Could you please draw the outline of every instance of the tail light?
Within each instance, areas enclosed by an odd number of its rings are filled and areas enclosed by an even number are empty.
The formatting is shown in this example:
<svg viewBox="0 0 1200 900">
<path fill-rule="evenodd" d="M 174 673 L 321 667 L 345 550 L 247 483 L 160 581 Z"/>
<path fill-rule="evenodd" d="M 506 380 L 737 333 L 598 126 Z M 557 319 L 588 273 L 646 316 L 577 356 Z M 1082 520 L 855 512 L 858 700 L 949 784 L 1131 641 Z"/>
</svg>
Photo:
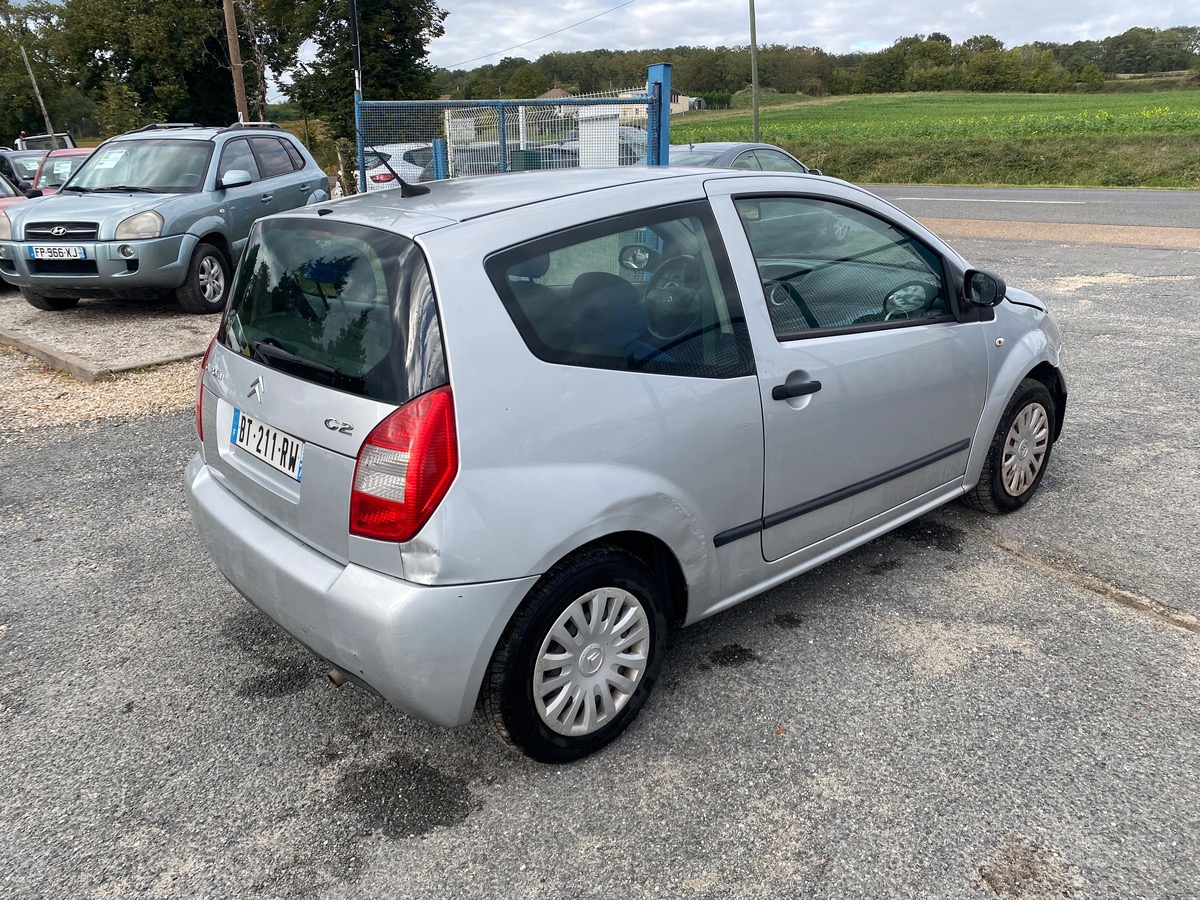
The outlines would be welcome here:
<svg viewBox="0 0 1200 900">
<path fill-rule="evenodd" d="M 203 443 L 204 438 L 203 425 L 204 376 L 209 358 L 217 339 L 217 335 L 214 335 L 203 356 L 199 367 L 196 394 L 196 428 L 199 441 Z"/>
<path fill-rule="evenodd" d="M 377 183 L 388 183 L 396 180 L 396 176 L 389 172 L 385 173 L 381 173 L 370 176 L 372 182 Z"/>
<path fill-rule="evenodd" d="M 410 541 L 425 524 L 445 495 L 457 472 L 458 458 L 453 399 L 449 386 L 444 386 L 413 399 L 384 419 L 368 436 L 358 454 L 350 503 L 350 533 L 359 536 L 395 542 Z"/>
</svg>

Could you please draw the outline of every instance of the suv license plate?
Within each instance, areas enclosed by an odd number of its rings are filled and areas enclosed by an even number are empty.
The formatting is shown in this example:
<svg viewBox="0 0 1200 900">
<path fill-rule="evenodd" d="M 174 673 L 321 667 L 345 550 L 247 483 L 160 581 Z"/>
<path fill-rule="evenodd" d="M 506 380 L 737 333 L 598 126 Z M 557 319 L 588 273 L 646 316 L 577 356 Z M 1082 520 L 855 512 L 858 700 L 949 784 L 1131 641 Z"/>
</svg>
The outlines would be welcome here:
<svg viewBox="0 0 1200 900">
<path fill-rule="evenodd" d="M 230 438 L 231 444 L 242 449 L 300 483 L 301 479 L 304 442 L 297 438 L 247 415 L 235 407 L 233 411 L 233 417 Z"/>
<path fill-rule="evenodd" d="M 85 247 L 70 245 L 31 245 L 27 247 L 29 258 L 39 260 L 72 259 L 87 259 Z"/>
</svg>

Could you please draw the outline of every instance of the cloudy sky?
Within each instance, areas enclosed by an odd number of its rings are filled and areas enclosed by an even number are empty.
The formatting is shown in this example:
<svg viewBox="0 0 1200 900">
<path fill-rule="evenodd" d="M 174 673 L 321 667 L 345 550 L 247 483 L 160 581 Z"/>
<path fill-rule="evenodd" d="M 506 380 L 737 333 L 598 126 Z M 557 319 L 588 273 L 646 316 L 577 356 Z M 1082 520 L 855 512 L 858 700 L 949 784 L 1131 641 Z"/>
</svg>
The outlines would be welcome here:
<svg viewBox="0 0 1200 900">
<path fill-rule="evenodd" d="M 794 0 L 755 0 L 759 46 L 772 43 L 820 47 L 834 54 L 889 46 L 897 37 L 941 31 L 957 42 L 975 35 L 989 34 L 1012 46 L 1038 41 L 1067 43 L 1119 34 L 1134 26 L 1163 28 L 1179 25 L 1200 25 L 1200 6 L 1169 0 L 1145 6 L 1112 0 L 1011 0 L 1007 2 L 969 2 L 961 6 L 941 0 L 850 0 L 806 6 Z M 437 0 L 447 13 L 444 36 L 429 45 L 430 62 L 437 67 L 469 69 L 499 61 L 504 56 L 520 56 L 533 60 L 546 53 L 604 48 L 617 50 L 680 46 L 732 46 L 749 44 L 748 0 L 637 0 L 575 27 L 568 27 L 613 8 L 624 0 L 511 0 L 506 5 L 494 0 Z M 562 28 L 561 33 L 535 40 Z"/>
</svg>

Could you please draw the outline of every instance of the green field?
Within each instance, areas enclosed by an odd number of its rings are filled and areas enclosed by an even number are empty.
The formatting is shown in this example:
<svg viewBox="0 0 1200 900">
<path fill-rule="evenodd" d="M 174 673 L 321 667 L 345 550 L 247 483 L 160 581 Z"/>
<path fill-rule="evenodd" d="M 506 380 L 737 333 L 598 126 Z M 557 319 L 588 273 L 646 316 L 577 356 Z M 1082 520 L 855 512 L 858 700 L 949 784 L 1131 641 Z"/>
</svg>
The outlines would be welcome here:
<svg viewBox="0 0 1200 900">
<path fill-rule="evenodd" d="M 775 95 L 760 111 L 761 140 L 784 147 L 809 164 L 850 181 L 873 183 L 1039 184 L 1200 188 L 1200 90 L 1134 94 L 893 94 L 788 101 Z M 749 110 L 736 109 L 674 116 L 671 123 L 671 143 L 751 139 L 752 125 Z"/>
</svg>

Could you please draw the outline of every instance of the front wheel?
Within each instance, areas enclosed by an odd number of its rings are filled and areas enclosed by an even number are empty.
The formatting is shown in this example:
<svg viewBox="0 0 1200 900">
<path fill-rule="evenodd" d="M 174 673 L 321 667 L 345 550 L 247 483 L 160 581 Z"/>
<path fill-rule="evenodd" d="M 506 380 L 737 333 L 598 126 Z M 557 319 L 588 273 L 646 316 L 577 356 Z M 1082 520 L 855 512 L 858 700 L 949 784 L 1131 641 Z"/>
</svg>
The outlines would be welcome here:
<svg viewBox="0 0 1200 900">
<path fill-rule="evenodd" d="M 176 301 L 185 311 L 200 314 L 211 314 L 223 311 L 230 286 L 230 266 L 223 252 L 212 244 L 202 243 L 197 246 L 190 261 L 185 283 L 175 291 Z"/>
<path fill-rule="evenodd" d="M 1002 416 L 990 446 L 979 482 L 964 498 L 968 505 L 989 513 L 1000 514 L 1016 511 L 1029 500 L 1039 485 L 1049 461 L 1053 445 L 1054 400 L 1048 389 L 1038 380 L 1027 378 L 1020 383 Z"/>
<path fill-rule="evenodd" d="M 25 300 L 35 308 L 46 311 L 61 311 L 75 307 L 79 302 L 79 297 L 70 297 L 64 298 L 47 296 L 29 288 L 21 287 L 20 290 Z"/>
<path fill-rule="evenodd" d="M 539 762 L 560 763 L 582 758 L 611 742 L 630 724 L 646 701 L 661 668 L 666 633 L 665 602 L 658 582 L 639 559 L 619 548 L 603 546 L 586 550 L 562 562 L 541 579 L 507 628 L 484 679 L 483 710 L 505 742 Z"/>
</svg>

